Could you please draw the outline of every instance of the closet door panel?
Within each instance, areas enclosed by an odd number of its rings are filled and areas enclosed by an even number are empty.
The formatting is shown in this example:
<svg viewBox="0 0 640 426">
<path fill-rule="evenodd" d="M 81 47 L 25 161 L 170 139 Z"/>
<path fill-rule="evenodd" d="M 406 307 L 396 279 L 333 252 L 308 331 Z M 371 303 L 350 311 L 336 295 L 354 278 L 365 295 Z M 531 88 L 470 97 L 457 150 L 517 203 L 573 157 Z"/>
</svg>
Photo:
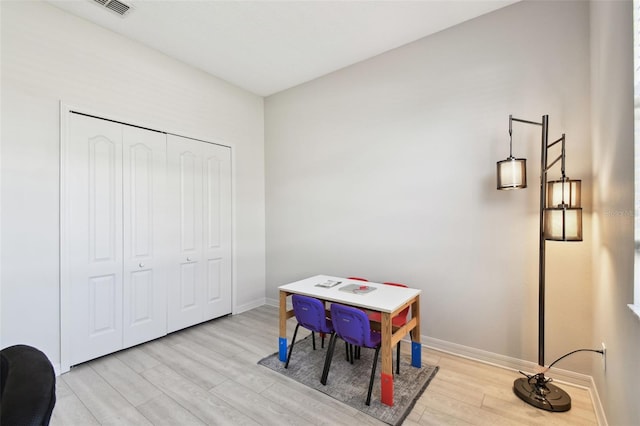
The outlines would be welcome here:
<svg viewBox="0 0 640 426">
<path fill-rule="evenodd" d="M 205 144 L 203 144 L 204 187 L 204 224 L 203 234 L 204 238 L 204 254 L 206 266 L 205 280 L 206 302 L 204 315 L 207 320 L 231 313 L 231 290 L 232 286 L 231 279 L 231 166 L 230 148 L 212 144 Z"/>
<path fill-rule="evenodd" d="M 179 186 L 177 196 L 180 210 L 179 213 L 180 251 L 182 254 L 195 256 L 200 254 L 200 249 L 202 238 L 200 231 L 202 224 L 201 210 L 202 208 L 201 202 L 202 184 L 201 160 L 199 157 L 198 146 L 185 147 L 178 155 L 178 182 Z"/>
<path fill-rule="evenodd" d="M 116 318 L 119 303 L 115 300 L 118 293 L 118 277 L 114 274 L 100 276 L 91 276 L 88 280 L 89 304 L 89 334 L 90 338 L 94 338 L 98 336 L 118 333 L 118 322 Z"/>
<path fill-rule="evenodd" d="M 179 266 L 180 268 L 180 287 L 179 285 L 180 295 L 179 304 L 181 312 L 198 311 L 202 304 L 198 301 L 201 294 L 199 280 L 198 266 L 196 262 L 180 262 Z M 200 315 L 198 312 L 197 319 L 199 319 Z"/>
<path fill-rule="evenodd" d="M 166 307 L 167 299 L 165 254 L 168 241 L 166 234 L 167 227 L 165 194 L 166 178 L 166 134 L 128 126 L 123 127 L 123 205 L 124 227 L 124 296 L 123 301 L 124 347 L 132 346 L 161 336 L 166 334 Z"/>
<path fill-rule="evenodd" d="M 171 332 L 201 322 L 203 318 L 204 294 L 203 281 L 202 252 L 202 172 L 201 143 L 193 140 L 168 134 L 167 141 L 169 176 L 168 191 L 170 202 L 171 228 L 173 232 L 170 244 L 172 251 L 169 262 L 168 305 L 168 331 Z"/>
<path fill-rule="evenodd" d="M 122 226 L 122 166 L 121 162 L 122 134 L 121 126 L 110 122 L 72 114 L 69 123 L 69 154 L 67 158 L 67 206 L 70 222 L 68 241 L 68 251 L 72 326 L 70 360 L 72 365 L 118 350 L 122 347 Z"/>
</svg>

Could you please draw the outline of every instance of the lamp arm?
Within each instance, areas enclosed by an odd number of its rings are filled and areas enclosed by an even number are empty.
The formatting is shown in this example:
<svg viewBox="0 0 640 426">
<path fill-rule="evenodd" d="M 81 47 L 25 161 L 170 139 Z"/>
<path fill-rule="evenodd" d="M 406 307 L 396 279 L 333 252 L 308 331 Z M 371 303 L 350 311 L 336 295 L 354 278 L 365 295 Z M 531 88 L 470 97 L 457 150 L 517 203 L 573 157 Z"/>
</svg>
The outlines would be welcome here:
<svg viewBox="0 0 640 426">
<path fill-rule="evenodd" d="M 510 121 L 514 121 L 524 123 L 536 125 L 541 126 L 543 126 L 544 123 L 540 123 L 532 121 L 515 118 L 512 118 L 511 114 L 510 117 Z"/>
<path fill-rule="evenodd" d="M 563 142 L 564 144 L 565 134 L 563 134 L 562 137 L 561 137 L 555 141 L 549 144 L 548 144 L 547 148 L 550 148 L 556 144 L 560 142 Z"/>
<path fill-rule="evenodd" d="M 561 134 L 563 135 L 557 140 L 547 145 L 546 148 L 547 151 L 556 144 L 561 142 L 561 154 L 555 159 L 554 159 L 552 163 L 545 166 L 544 171 L 545 173 L 551 169 L 558 161 L 562 160 L 561 169 L 562 177 L 565 178 L 565 161 L 566 157 L 565 146 L 565 134 Z"/>
<path fill-rule="evenodd" d="M 554 159 L 552 163 L 546 166 L 544 170 L 544 173 L 548 172 L 558 161 L 562 160 L 562 163 L 564 163 L 564 157 L 563 155 L 559 155 L 556 159 Z M 564 173 L 562 173 L 563 175 L 564 178 Z M 564 167 L 563 168 L 564 170 Z"/>
</svg>

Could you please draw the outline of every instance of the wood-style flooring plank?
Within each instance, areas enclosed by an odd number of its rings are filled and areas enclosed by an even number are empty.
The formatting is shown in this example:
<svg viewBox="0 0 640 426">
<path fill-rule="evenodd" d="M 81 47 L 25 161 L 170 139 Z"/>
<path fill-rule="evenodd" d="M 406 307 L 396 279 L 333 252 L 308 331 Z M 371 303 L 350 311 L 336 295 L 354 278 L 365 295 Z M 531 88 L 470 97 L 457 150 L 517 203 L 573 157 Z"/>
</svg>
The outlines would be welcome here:
<svg viewBox="0 0 640 426">
<path fill-rule="evenodd" d="M 418 422 L 414 424 L 425 426 L 440 426 L 444 425 L 451 426 L 468 426 L 477 425 L 483 423 L 470 423 L 446 413 L 432 410 L 427 408 L 422 414 Z M 406 425 L 407 426 L 413 425 L 411 423 Z"/>
<path fill-rule="evenodd" d="M 62 377 L 58 377 L 56 381 L 56 404 L 53 411 L 50 423 L 51 426 L 66 425 L 84 425 L 89 426 L 100 425 L 97 420 L 66 383 Z"/>
<path fill-rule="evenodd" d="M 334 425 L 349 424 L 355 421 L 354 417 L 359 411 L 354 408 L 341 403 L 331 397 L 317 391 L 304 385 L 297 383 L 276 382 L 269 388 L 262 392 L 265 397 L 273 401 L 304 418 L 310 422 L 317 425 Z"/>
<path fill-rule="evenodd" d="M 90 367 L 97 373 L 125 398 L 128 402 L 134 406 L 138 406 L 162 394 L 162 392 L 116 357 L 103 357 L 93 362 Z"/>
<path fill-rule="evenodd" d="M 209 368 L 198 362 L 183 356 L 165 341 L 161 339 L 145 344 L 143 349 L 147 354 L 155 358 L 164 365 L 169 366 L 177 373 L 206 390 L 208 390 L 227 379 L 227 377 L 216 371 Z"/>
<path fill-rule="evenodd" d="M 132 408 L 132 405 L 104 379 L 94 371 L 90 364 L 85 364 L 74 368 L 68 373 L 61 376 L 65 382 L 84 405 L 100 423 L 120 412 Z"/>
<path fill-rule="evenodd" d="M 213 369 L 217 369 L 228 378 L 239 384 L 255 390 L 257 393 L 269 387 L 276 380 L 288 380 L 280 375 L 274 376 L 264 374 L 264 368 L 257 365 L 257 361 L 247 361 L 243 359 L 245 355 L 242 353 L 227 357 L 211 350 L 208 346 L 202 345 L 198 342 L 188 341 L 184 341 L 174 346 L 175 350 L 183 355 L 199 362 Z"/>
<path fill-rule="evenodd" d="M 421 399 L 428 409 L 446 414 L 456 419 L 473 424 L 477 424 L 503 426 L 513 426 L 521 424 L 510 419 L 475 406 L 460 401 L 456 399 L 441 394 L 434 390 L 430 392 L 428 387 Z"/>
<path fill-rule="evenodd" d="M 232 406 L 215 395 L 208 392 L 198 385 L 182 376 L 174 371 L 169 367 L 165 365 L 160 365 L 142 373 L 145 378 L 163 391 L 163 392 L 206 424 L 215 424 L 256 425 L 260 424 L 244 414 L 238 409 Z"/>
<path fill-rule="evenodd" d="M 137 407 L 137 408 L 153 425 L 160 426 L 173 426 L 177 425 L 184 426 L 202 426 L 206 424 L 201 421 L 189 411 L 165 394 L 159 396 Z"/>
<path fill-rule="evenodd" d="M 298 412 L 287 409 L 277 403 L 246 387 L 232 382 L 227 382 L 213 388 L 210 392 L 231 405 L 260 424 L 265 425 L 289 425 L 294 426 L 301 425 L 309 425 L 313 424 L 300 416 Z"/>
<path fill-rule="evenodd" d="M 129 407 L 113 413 L 101 421 L 100 424 L 104 426 L 152 426 L 154 425 L 134 407 Z"/>
<path fill-rule="evenodd" d="M 161 362 L 146 353 L 143 349 L 144 345 L 138 345 L 138 346 L 120 351 L 112 355 L 125 363 L 130 368 L 137 373 L 147 370 L 161 364 Z"/>
</svg>

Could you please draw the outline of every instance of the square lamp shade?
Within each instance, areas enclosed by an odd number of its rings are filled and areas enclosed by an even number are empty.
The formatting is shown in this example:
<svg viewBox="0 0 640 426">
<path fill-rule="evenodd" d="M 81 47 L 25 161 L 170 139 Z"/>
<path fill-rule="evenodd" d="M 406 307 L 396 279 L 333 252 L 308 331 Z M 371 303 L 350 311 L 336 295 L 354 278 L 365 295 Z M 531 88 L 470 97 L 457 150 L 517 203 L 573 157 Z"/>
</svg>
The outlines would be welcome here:
<svg viewBox="0 0 640 426">
<path fill-rule="evenodd" d="M 526 188 L 527 184 L 526 179 L 526 159 L 519 159 L 512 157 L 510 157 L 505 160 L 497 162 L 497 189 L 504 190 Z"/>
</svg>

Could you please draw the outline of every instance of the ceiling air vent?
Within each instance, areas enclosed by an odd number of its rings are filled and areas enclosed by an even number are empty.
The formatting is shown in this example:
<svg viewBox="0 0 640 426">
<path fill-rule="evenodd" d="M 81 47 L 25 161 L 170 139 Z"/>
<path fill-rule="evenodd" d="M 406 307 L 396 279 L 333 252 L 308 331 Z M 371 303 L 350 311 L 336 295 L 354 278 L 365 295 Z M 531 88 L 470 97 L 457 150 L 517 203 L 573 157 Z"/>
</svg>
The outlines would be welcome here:
<svg viewBox="0 0 640 426">
<path fill-rule="evenodd" d="M 121 16 L 125 16 L 130 10 L 131 6 L 124 3 L 124 2 L 117 0 L 92 0 L 96 3 L 116 13 Z"/>
</svg>

